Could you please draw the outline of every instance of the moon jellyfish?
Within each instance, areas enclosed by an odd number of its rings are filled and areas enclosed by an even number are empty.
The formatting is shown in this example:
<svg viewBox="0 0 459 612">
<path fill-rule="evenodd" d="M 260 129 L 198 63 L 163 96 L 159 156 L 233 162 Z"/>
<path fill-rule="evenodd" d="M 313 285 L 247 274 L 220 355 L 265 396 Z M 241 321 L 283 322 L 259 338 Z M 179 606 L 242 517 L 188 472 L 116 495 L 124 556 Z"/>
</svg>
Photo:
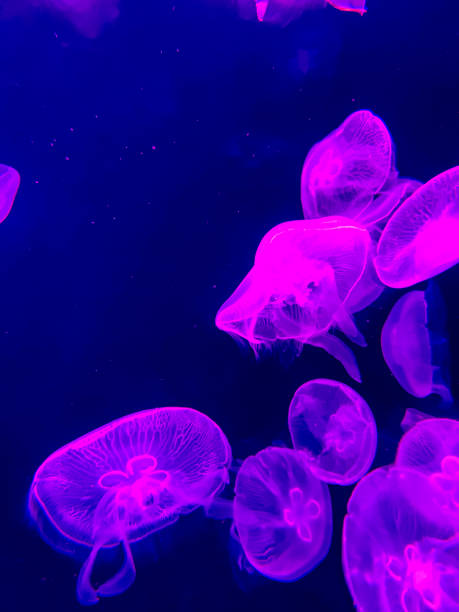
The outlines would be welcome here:
<svg viewBox="0 0 459 612">
<path fill-rule="evenodd" d="M 250 564 L 260 573 L 270 578 L 281 581 L 294 581 L 313 569 L 327 554 L 331 543 L 332 521 L 330 496 L 327 485 L 315 478 L 308 468 L 302 454 L 290 449 L 268 448 L 245 460 L 238 472 L 235 485 L 234 514 L 234 523 L 241 545 Z"/>
<path fill-rule="evenodd" d="M 323 379 L 316 379 L 303 384 L 295 393 L 289 408 L 288 425 L 294 448 L 305 453 L 309 467 L 314 475 L 324 482 L 345 485 L 355 483 L 368 471 L 373 461 L 376 449 L 377 433 L 374 418 L 370 408 L 361 396 L 351 388 L 344 384 L 333 380 Z"/>
<path fill-rule="evenodd" d="M 240 14 L 245 18 L 256 18 L 261 22 L 270 23 L 284 26 L 300 16 L 304 11 L 324 8 L 327 4 L 339 10 L 345 11 L 356 12 L 362 15 L 366 12 L 365 4 L 365 0 L 237 0 Z"/>
<path fill-rule="evenodd" d="M 361 380 L 353 353 L 340 339 L 327 333 L 333 327 L 337 327 L 353 341 L 363 346 L 365 342 L 346 308 L 346 303 L 362 276 L 366 267 L 371 240 L 366 230 L 340 218 L 329 218 L 309 221 L 293 221 L 280 224 L 267 233 L 257 249 L 254 266 L 233 294 L 221 307 L 216 316 L 216 327 L 237 337 L 247 340 L 256 353 L 264 347 L 270 348 L 277 343 L 293 342 L 297 354 L 305 343 L 322 348 L 339 360 L 354 379 Z"/>
<path fill-rule="evenodd" d="M 367 110 L 361 110 L 353 113 L 335 130 L 324 139 L 312 147 L 305 160 L 301 178 L 301 197 L 305 219 L 336 215 L 354 218 L 370 205 L 374 197 L 383 187 L 391 172 L 393 163 L 393 150 L 391 137 L 383 121 Z"/>
<path fill-rule="evenodd" d="M 435 320 L 441 316 L 439 305 L 441 297 L 432 283 L 426 291 L 411 291 L 400 298 L 396 303 L 389 314 L 383 326 L 381 336 L 381 345 L 384 358 L 390 370 L 404 390 L 417 397 L 425 397 L 433 393 L 439 394 L 445 401 L 451 401 L 450 391 L 444 383 L 440 366 L 447 354 L 447 342 L 444 335 L 437 333 L 432 329 L 439 323 Z"/>
<path fill-rule="evenodd" d="M 455 265 L 459 260 L 459 242 L 457 238 L 459 231 L 459 165 L 438 175 L 416 190 L 395 212 L 384 229 L 378 242 L 375 266 L 379 277 L 383 283 L 391 287 L 400 288 L 407 287 L 432 277 Z"/>
<path fill-rule="evenodd" d="M 119 594 L 128 588 L 135 579 L 135 569 L 130 544 L 175 522 L 180 516 L 208 503 L 223 487 L 227 481 L 231 455 L 229 444 L 221 429 L 207 416 L 189 408 L 168 407 L 144 411 L 120 418 L 70 443 L 53 453 L 37 470 L 32 483 L 29 496 L 29 508 L 42 533 L 50 543 L 62 549 L 59 543 L 66 540 L 92 548 L 89 556 L 81 568 L 77 584 L 77 594 L 80 602 L 87 605 L 96 603 L 99 598 Z M 120 545 L 124 548 L 125 562 L 118 572 L 98 587 L 92 585 L 91 576 L 96 557 L 102 548 Z"/>
<path fill-rule="evenodd" d="M 10 212 L 20 184 L 20 174 L 14 169 L 5 165 L 0 164 L 0 223 L 3 222 Z"/>
<path fill-rule="evenodd" d="M 428 507 L 431 490 L 430 484 L 425 476 L 409 471 L 387 467 L 383 467 L 371 472 L 359 482 L 351 496 L 343 527 L 343 566 L 345 577 L 358 612 L 426 612 L 430 610 L 449 612 L 459 611 L 459 534 L 452 524 L 443 520 L 442 516 L 426 516 L 413 501 L 412 494 L 416 492 L 417 499 L 424 498 L 424 505 Z"/>
</svg>

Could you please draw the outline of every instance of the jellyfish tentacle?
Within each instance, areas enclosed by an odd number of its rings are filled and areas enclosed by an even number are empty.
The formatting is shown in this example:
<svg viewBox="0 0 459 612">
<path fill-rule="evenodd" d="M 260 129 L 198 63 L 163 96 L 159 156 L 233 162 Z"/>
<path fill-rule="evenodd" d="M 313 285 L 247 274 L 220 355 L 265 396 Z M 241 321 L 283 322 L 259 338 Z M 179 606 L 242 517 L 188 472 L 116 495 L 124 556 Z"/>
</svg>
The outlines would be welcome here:
<svg viewBox="0 0 459 612">
<path fill-rule="evenodd" d="M 321 348 L 327 352 L 341 363 L 349 376 L 361 384 L 361 377 L 358 365 L 355 357 L 351 349 L 343 342 L 338 338 L 329 334 L 324 334 L 322 335 L 313 337 L 308 339 L 308 344 Z"/>
<path fill-rule="evenodd" d="M 125 559 L 123 564 L 119 571 L 107 581 L 97 588 L 97 595 L 106 597 L 120 594 L 129 588 L 134 582 L 136 575 L 136 571 L 131 549 L 126 536 L 121 542 L 125 555 Z"/>
<path fill-rule="evenodd" d="M 99 602 L 99 598 L 96 591 L 91 584 L 91 576 L 98 552 L 102 546 L 102 542 L 98 542 L 93 547 L 88 557 L 81 567 L 78 577 L 77 584 L 77 598 L 82 605 L 93 605 Z"/>
<path fill-rule="evenodd" d="M 362 333 L 358 329 L 352 317 L 346 310 L 344 307 L 341 307 L 338 312 L 334 316 L 334 321 L 339 329 L 349 338 L 356 344 L 363 347 L 367 347 L 367 343 Z"/>
</svg>

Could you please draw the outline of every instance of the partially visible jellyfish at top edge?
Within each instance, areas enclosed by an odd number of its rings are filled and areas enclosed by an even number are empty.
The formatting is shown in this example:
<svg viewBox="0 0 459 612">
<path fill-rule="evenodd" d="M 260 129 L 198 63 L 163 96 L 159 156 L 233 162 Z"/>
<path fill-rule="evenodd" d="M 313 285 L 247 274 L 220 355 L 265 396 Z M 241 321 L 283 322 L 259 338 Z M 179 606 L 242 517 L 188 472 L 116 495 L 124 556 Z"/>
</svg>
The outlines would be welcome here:
<svg viewBox="0 0 459 612">
<path fill-rule="evenodd" d="M 354 355 L 344 342 L 329 331 L 336 327 L 354 342 L 362 346 L 366 344 L 346 306 L 347 301 L 351 300 L 355 291 L 360 291 L 359 283 L 364 276 L 371 247 L 371 238 L 364 228 L 354 225 L 348 219 L 332 218 L 288 222 L 280 224 L 268 232 L 261 241 L 256 253 L 254 266 L 239 286 L 219 310 L 216 316 L 216 326 L 229 334 L 247 340 L 257 354 L 264 349 L 286 344 L 299 354 L 304 344 L 309 344 L 323 349 L 340 361 L 350 376 L 360 382 L 360 375 Z"/>
<path fill-rule="evenodd" d="M 12 208 L 20 183 L 20 175 L 15 169 L 0 163 L 0 223 L 4 221 L 9 214 Z"/>
<path fill-rule="evenodd" d="M 400 298 L 392 308 L 383 326 L 381 334 L 381 344 L 383 356 L 390 370 L 404 390 L 417 397 L 425 397 L 431 394 L 439 394 L 443 400 L 448 402 L 452 400 L 451 394 L 446 382 L 448 374 L 448 344 L 444 327 L 444 307 L 440 292 L 434 283 L 430 282 L 426 291 L 411 291 Z"/>
<path fill-rule="evenodd" d="M 242 17 L 248 19 L 256 19 L 260 22 L 273 24 L 284 26 L 300 16 L 304 12 L 309 10 L 322 9 L 329 5 L 341 11 L 355 12 L 362 15 L 366 12 L 366 4 L 365 0 L 236 0 L 239 12 Z"/>
<path fill-rule="evenodd" d="M 45 540 L 60 551 L 73 553 L 76 545 L 90 547 L 90 553 L 80 571 L 77 583 L 77 593 L 80 603 L 87 605 L 95 604 L 102 597 L 109 597 L 125 591 L 135 580 L 135 568 L 130 544 L 177 521 L 180 516 L 209 503 L 227 483 L 231 456 L 230 446 L 223 432 L 211 419 L 194 409 L 171 407 L 143 411 L 116 420 L 68 444 L 55 452 L 40 466 L 35 475 L 29 492 L 29 511 Z M 125 559 L 122 567 L 103 584 L 95 586 L 90 578 L 100 549 L 122 545 Z"/>
<path fill-rule="evenodd" d="M 328 483 L 347 485 L 357 482 L 369 469 L 374 459 L 376 449 L 377 433 L 375 421 L 371 410 L 363 398 L 350 387 L 337 381 L 325 379 L 316 379 L 307 382 L 298 388 L 290 404 L 288 418 L 288 425 L 294 448 L 304 453 L 307 459 L 309 468 L 316 477 Z"/>
<path fill-rule="evenodd" d="M 331 543 L 332 525 L 331 501 L 327 485 L 317 479 L 309 469 L 301 453 L 288 449 L 271 447 L 263 450 L 245 460 L 237 473 L 233 506 L 233 516 L 235 533 L 250 564 L 259 572 L 269 578 L 280 581 L 295 581 L 316 567 L 328 553 Z"/>
</svg>

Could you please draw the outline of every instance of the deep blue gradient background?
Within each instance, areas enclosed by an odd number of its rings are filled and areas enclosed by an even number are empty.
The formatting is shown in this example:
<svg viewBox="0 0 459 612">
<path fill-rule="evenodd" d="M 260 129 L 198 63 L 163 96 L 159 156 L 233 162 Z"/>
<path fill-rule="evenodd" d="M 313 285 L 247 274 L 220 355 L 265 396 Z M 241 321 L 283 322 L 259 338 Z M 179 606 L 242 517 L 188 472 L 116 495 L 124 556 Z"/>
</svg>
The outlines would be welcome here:
<svg viewBox="0 0 459 612">
<path fill-rule="evenodd" d="M 239 20 L 234 9 L 202 0 L 170 0 L 124 0 L 120 19 L 92 41 L 50 15 L 34 13 L 0 23 L 0 161 L 18 168 L 23 180 L 12 213 L 0 227 L 0 325 L 1 453 L 6 472 L 6 512 L 1 559 L 2 610 L 76 611 L 75 576 L 80 562 L 53 552 L 27 522 L 26 493 L 35 469 L 55 449 L 98 426 L 127 413 L 162 405 L 192 406 L 214 418 L 226 432 L 237 458 L 243 458 L 272 443 L 288 443 L 286 421 L 289 401 L 296 388 L 311 377 L 328 377 L 350 382 L 339 364 L 321 350 L 309 348 L 288 368 L 274 358 L 258 362 L 212 324 L 215 312 L 249 269 L 258 241 L 273 224 L 300 217 L 299 182 L 302 163 L 308 149 L 356 109 L 369 108 L 386 120 L 397 146 L 397 164 L 401 173 L 424 181 L 459 162 L 458 17 L 452 0 L 390 2 L 368 0 L 369 13 L 363 18 L 329 9 L 307 15 L 283 30 Z M 133 587 L 121 597 L 101 602 L 99 610 L 181 612 L 310 610 L 316 612 L 353 609 L 341 571 L 340 529 L 351 488 L 331 487 L 335 520 L 332 550 L 320 567 L 297 583 L 281 584 L 240 572 L 230 546 L 229 525 L 207 520 L 199 511 L 133 548 L 139 574 Z M 375 412 L 379 433 L 376 466 L 392 461 L 400 433 L 399 424 L 406 407 L 435 410 L 435 401 L 416 401 L 401 390 L 384 365 L 379 348 L 380 327 L 399 292 L 389 291 L 357 319 L 370 347 L 356 350 L 365 383 L 358 388 Z M 442 275 L 438 281 L 448 308 L 453 393 L 459 396 L 459 327 L 457 313 L 457 268 Z"/>
</svg>

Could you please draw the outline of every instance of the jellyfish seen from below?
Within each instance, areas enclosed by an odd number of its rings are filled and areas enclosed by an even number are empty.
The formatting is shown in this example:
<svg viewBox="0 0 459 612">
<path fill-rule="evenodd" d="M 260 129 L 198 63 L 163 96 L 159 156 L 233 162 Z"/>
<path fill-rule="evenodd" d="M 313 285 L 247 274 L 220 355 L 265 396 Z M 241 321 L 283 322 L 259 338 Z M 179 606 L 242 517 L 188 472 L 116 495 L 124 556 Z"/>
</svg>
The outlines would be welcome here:
<svg viewBox="0 0 459 612">
<path fill-rule="evenodd" d="M 459 260 L 459 242 L 457 238 L 459 231 L 459 165 L 438 175 L 419 188 L 400 206 L 389 220 L 379 239 L 375 261 L 376 270 L 381 281 L 388 286 L 398 288 L 407 287 L 428 279 L 455 265 Z"/>
<path fill-rule="evenodd" d="M 305 160 L 301 178 L 301 197 L 305 219 L 309 219 L 333 215 L 340 215 L 350 218 L 355 218 L 371 204 L 374 197 L 383 187 L 393 170 L 393 148 L 390 134 L 382 120 L 367 110 L 361 110 L 353 113 L 335 130 L 324 139 L 312 147 Z"/>
<path fill-rule="evenodd" d="M 222 305 L 216 316 L 216 326 L 232 335 L 247 340 L 256 353 L 266 347 L 271 348 L 277 343 L 293 343 L 297 354 L 301 351 L 303 344 L 307 343 L 324 349 L 340 361 L 353 378 L 361 380 L 353 352 L 337 337 L 327 333 L 333 327 L 337 327 L 353 341 L 363 346 L 365 342 L 346 307 L 346 302 L 352 295 L 364 273 L 371 244 L 370 236 L 364 228 L 353 225 L 349 220 L 335 217 L 315 220 L 286 222 L 275 227 L 265 235 L 257 249 L 254 266 L 230 298 Z"/>
<path fill-rule="evenodd" d="M 423 499 L 423 507 L 429 507 L 431 492 L 431 487 L 427 478 L 421 474 L 387 466 L 371 472 L 359 482 L 350 498 L 343 528 L 343 566 L 345 577 L 358 612 L 451 612 L 459 610 L 459 534 L 456 528 L 441 515 L 426 516 L 418 502 Z"/>
<path fill-rule="evenodd" d="M 446 401 L 451 401 L 451 394 L 443 379 L 446 366 L 445 362 L 448 352 L 446 336 L 439 331 L 434 331 L 435 326 L 440 324 L 438 320 L 442 317 L 441 308 L 442 301 L 438 289 L 431 283 L 426 291 L 411 291 L 400 298 L 396 303 L 389 314 L 383 326 L 381 336 L 381 345 L 384 358 L 390 370 L 404 390 L 417 397 L 425 397 L 433 393 L 440 395 Z"/>
<path fill-rule="evenodd" d="M 366 11 L 365 4 L 365 0 L 236 0 L 241 16 L 248 19 L 255 18 L 260 22 L 280 25 L 284 26 L 300 16 L 305 11 L 325 8 L 327 4 L 339 10 L 359 13 L 362 16 Z"/>
<path fill-rule="evenodd" d="M 363 398 L 351 388 L 337 381 L 325 379 L 316 379 L 303 384 L 295 393 L 289 408 L 288 425 L 294 448 L 304 453 L 309 467 L 314 475 L 325 482 L 346 485 L 357 482 L 369 469 L 373 461 L 376 449 L 377 433 L 374 418 L 371 410 Z"/>
<path fill-rule="evenodd" d="M 295 581 L 310 571 L 327 555 L 331 543 L 332 523 L 331 505 L 328 487 L 311 473 L 301 453 L 285 448 L 267 448 L 244 461 L 237 474 L 233 512 L 234 525 L 242 547 L 249 562 L 258 572 L 272 579 L 283 581 Z"/>
<path fill-rule="evenodd" d="M 87 605 L 96 603 L 99 598 L 119 594 L 128 588 L 135 579 L 135 569 L 130 544 L 176 521 L 180 516 L 210 502 L 227 482 L 231 453 L 227 439 L 219 427 L 208 416 L 188 408 L 169 407 L 143 411 L 116 420 L 66 445 L 51 455 L 36 472 L 29 494 L 29 511 L 47 540 L 62 550 L 60 543 L 65 540 L 90 547 L 91 551 L 79 574 L 77 586 L 77 594 L 80 602 Z M 116 574 L 98 587 L 92 586 L 91 577 L 93 567 L 100 549 L 120 545 L 124 548 L 125 562 Z"/>
<path fill-rule="evenodd" d="M 10 212 L 20 184 L 20 175 L 16 170 L 8 166 L 0 164 L 0 223 L 3 222 Z"/>
</svg>

